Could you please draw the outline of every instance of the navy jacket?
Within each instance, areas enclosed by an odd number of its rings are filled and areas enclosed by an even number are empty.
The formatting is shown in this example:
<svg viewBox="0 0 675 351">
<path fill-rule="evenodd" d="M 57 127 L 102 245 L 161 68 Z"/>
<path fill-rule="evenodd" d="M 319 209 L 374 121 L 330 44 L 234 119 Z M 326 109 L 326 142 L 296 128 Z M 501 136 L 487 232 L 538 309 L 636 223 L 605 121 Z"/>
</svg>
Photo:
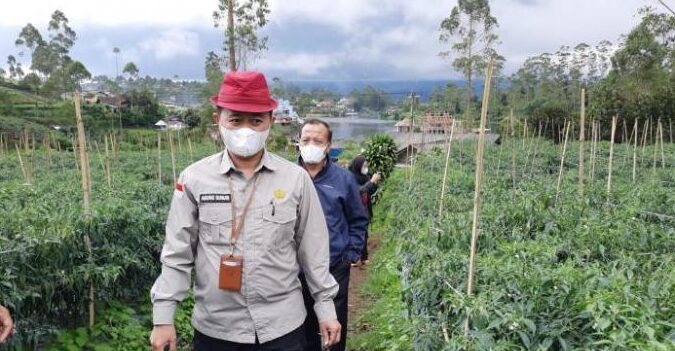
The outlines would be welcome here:
<svg viewBox="0 0 675 351">
<path fill-rule="evenodd" d="M 360 199 L 360 190 L 355 178 L 348 170 L 344 169 L 333 163 L 328 159 L 325 167 L 316 176 L 313 181 L 319 197 L 325 217 L 330 236 L 330 263 L 331 267 L 343 261 L 355 262 L 360 259 L 364 243 L 364 238 L 368 225 L 369 220 Z"/>
</svg>

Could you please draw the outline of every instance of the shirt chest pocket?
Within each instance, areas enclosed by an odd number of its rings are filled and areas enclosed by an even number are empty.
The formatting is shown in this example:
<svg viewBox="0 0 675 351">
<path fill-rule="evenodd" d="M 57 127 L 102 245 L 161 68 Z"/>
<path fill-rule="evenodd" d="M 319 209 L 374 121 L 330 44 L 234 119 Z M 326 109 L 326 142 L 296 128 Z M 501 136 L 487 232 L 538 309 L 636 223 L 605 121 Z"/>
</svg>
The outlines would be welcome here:
<svg viewBox="0 0 675 351">
<path fill-rule="evenodd" d="M 232 227 L 232 210 L 230 206 L 220 205 L 208 205 L 199 207 L 199 227 L 200 239 L 201 239 L 208 243 L 219 244 L 229 244 L 230 235 Z"/>
<path fill-rule="evenodd" d="M 295 206 L 288 204 L 290 205 L 267 205 L 263 210 L 263 233 L 267 246 L 271 249 L 284 247 L 294 241 L 295 226 L 297 218 L 297 210 Z"/>
</svg>

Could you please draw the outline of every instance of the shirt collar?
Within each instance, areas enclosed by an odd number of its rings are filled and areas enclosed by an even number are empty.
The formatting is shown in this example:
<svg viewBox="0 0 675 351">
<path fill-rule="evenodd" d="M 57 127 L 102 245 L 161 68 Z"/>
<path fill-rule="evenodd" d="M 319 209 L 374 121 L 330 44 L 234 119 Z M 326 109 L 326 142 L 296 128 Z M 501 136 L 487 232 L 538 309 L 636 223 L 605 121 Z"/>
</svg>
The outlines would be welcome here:
<svg viewBox="0 0 675 351">
<path fill-rule="evenodd" d="M 325 174 L 328 170 L 332 163 L 331 159 L 327 154 L 324 160 L 325 160 L 325 162 L 322 168 L 317 174 L 314 178 L 315 180 L 319 178 Z M 298 163 L 303 169 L 305 165 L 303 160 L 301 156 L 298 156 Z"/>
<path fill-rule="evenodd" d="M 276 162 L 268 151 L 264 148 L 261 162 L 255 167 L 254 173 L 258 173 L 262 168 L 272 171 L 275 171 L 279 168 Z M 233 170 L 240 171 L 234 166 L 226 148 L 221 154 L 220 174 L 226 174 Z"/>
</svg>

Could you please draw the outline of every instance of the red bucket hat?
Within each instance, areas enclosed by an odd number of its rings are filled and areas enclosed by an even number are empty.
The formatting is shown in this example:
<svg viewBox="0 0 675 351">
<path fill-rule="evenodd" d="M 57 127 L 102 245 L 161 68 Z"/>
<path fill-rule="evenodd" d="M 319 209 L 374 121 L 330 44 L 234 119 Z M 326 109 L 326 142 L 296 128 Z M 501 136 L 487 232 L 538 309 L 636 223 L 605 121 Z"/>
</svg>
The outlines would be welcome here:
<svg viewBox="0 0 675 351">
<path fill-rule="evenodd" d="M 277 101 L 271 97 L 266 80 L 263 74 L 259 72 L 231 72 L 224 75 L 222 84 L 219 91 L 218 95 L 211 97 L 210 100 L 215 106 L 235 111 L 244 112 L 257 113 L 273 111 L 278 105 Z"/>
</svg>

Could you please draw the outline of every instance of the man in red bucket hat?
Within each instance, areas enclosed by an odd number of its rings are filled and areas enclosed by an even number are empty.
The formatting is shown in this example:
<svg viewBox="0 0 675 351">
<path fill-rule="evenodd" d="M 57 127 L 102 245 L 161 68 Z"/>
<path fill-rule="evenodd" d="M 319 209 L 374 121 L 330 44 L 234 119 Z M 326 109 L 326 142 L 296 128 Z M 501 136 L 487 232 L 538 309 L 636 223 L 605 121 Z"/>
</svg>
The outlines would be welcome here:
<svg viewBox="0 0 675 351">
<path fill-rule="evenodd" d="M 301 351 L 306 343 L 303 324 L 306 314 L 298 273 L 303 271 L 315 301 L 314 308 L 326 348 L 340 341 L 341 326 L 337 320 L 333 300 L 339 287 L 329 272 L 329 236 L 319 200 L 311 179 L 302 168 L 265 150 L 265 144 L 273 119 L 272 112 L 278 104 L 270 95 L 264 75 L 257 72 L 233 72 L 225 75 L 219 93 L 210 100 L 218 108 L 217 121 L 226 150 L 192 164 L 182 172 L 176 185 L 166 224 L 166 235 L 161 257 L 162 271 L 151 290 L 154 326 L 150 339 L 153 350 L 176 349 L 176 332 L 174 326 L 174 315 L 177 305 L 187 294 L 191 284 L 191 270 L 195 271 L 194 291 L 195 299 L 192 321 L 195 332 L 193 342 L 194 350 Z"/>
</svg>

